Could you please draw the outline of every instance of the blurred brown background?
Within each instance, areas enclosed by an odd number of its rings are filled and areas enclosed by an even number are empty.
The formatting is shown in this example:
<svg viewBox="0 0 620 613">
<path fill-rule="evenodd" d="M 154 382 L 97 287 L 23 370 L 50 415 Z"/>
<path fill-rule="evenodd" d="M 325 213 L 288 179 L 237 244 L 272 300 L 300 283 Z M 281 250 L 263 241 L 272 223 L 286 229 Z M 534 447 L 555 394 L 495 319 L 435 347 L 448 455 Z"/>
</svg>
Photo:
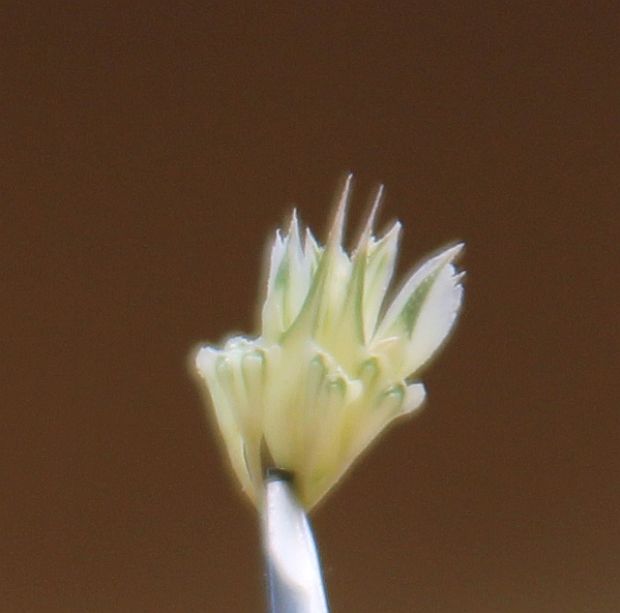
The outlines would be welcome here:
<svg viewBox="0 0 620 613">
<path fill-rule="evenodd" d="M 185 361 L 196 341 L 218 341 L 232 330 L 252 332 L 264 244 L 294 202 L 311 227 L 323 232 L 337 180 L 346 169 L 357 173 L 352 226 L 359 224 L 369 190 L 382 180 L 388 188 L 381 223 L 398 216 L 405 223 L 401 273 L 429 251 L 457 238 L 466 240 L 467 304 L 454 338 L 426 375 L 429 403 L 418 417 L 391 431 L 313 515 L 334 612 L 611 613 L 620 610 L 619 449 L 617 308 L 618 258 L 618 16 L 616 3 L 435 3 L 235 4 L 201 2 L 79 3 L 27 2 L 2 6 L 3 60 L 1 125 L 2 393 L 0 444 L 0 612 L 249 612 L 262 610 L 263 596 L 256 518 L 229 477 Z"/>
</svg>

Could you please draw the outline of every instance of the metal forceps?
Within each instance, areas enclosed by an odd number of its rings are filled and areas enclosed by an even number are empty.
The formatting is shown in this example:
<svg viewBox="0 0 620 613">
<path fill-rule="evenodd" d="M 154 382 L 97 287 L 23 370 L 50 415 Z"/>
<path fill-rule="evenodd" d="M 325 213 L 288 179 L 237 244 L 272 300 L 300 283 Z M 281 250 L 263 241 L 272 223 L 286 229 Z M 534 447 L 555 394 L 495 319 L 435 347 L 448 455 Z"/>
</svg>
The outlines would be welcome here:
<svg viewBox="0 0 620 613">
<path fill-rule="evenodd" d="M 318 554 L 311 528 L 304 510 L 298 501 L 292 486 L 293 476 L 290 472 L 275 468 L 267 470 L 265 485 L 265 496 L 261 519 L 263 546 L 267 574 L 268 590 L 268 613 L 328 613 L 328 607 Z"/>
</svg>

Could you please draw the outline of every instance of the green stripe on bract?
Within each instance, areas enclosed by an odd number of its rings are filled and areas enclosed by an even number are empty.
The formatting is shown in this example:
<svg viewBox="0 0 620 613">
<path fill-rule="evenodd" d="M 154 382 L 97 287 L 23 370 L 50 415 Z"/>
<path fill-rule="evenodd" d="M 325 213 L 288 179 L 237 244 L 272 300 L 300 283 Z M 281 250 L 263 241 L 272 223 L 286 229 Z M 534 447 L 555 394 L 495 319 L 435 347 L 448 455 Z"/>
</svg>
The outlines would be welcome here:
<svg viewBox="0 0 620 613">
<path fill-rule="evenodd" d="M 375 242 L 369 244 L 364 287 L 364 297 L 365 333 L 366 339 L 371 339 L 374 333 L 380 310 L 385 298 L 386 291 L 391 281 L 393 274 L 397 251 L 397 245 L 400 232 L 400 223 L 396 222 L 387 233 Z"/>
<path fill-rule="evenodd" d="M 280 340 L 283 344 L 292 339 L 295 335 L 307 332 L 307 336 L 313 336 L 324 286 L 329 268 L 330 253 L 324 249 L 320 254 L 319 262 L 308 291 L 298 315 L 288 328 L 284 331 Z"/>
<path fill-rule="evenodd" d="M 290 273 L 289 255 L 287 250 L 285 252 L 275 277 L 275 289 L 285 292 L 287 287 Z"/>
<path fill-rule="evenodd" d="M 436 279 L 443 267 L 436 270 L 423 280 L 413 292 L 403 308 L 399 317 L 402 322 L 408 335 L 411 336 L 422 307 Z"/>
<path fill-rule="evenodd" d="M 345 347 L 349 353 L 352 340 L 356 341 L 361 347 L 364 343 L 363 300 L 364 290 L 364 283 L 366 267 L 366 253 L 362 252 L 354 256 L 352 273 L 347 286 L 345 299 L 341 314 L 339 323 L 336 329 L 334 338 L 337 345 Z M 352 358 L 356 356 L 349 356 Z"/>
</svg>

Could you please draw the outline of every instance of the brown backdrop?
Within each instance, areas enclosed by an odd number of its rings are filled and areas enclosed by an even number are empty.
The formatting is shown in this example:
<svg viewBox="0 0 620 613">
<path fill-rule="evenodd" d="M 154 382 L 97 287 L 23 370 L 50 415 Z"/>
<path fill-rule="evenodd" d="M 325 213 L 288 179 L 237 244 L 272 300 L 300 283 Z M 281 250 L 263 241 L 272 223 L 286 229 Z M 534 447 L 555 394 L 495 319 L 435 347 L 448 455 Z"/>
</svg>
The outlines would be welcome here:
<svg viewBox="0 0 620 613">
<path fill-rule="evenodd" d="M 458 238 L 468 243 L 463 265 L 468 270 L 465 311 L 451 343 L 425 376 L 430 402 L 418 417 L 391 431 L 313 516 L 334 612 L 613 613 L 620 607 L 619 436 L 617 380 L 618 102 L 617 7 L 612 2 L 582 3 L 389 3 L 383 9 L 368 3 L 240 5 L 225 9 L 211 2 L 70 3 L 26 2 L 3 6 L 1 266 L 2 390 L 0 441 L 0 611 L 10 613 L 250 612 L 262 610 L 262 583 L 256 520 L 229 477 L 185 361 L 197 341 L 217 341 L 232 331 L 252 331 L 265 240 L 295 202 L 311 227 L 324 230 L 333 191 L 343 170 L 357 173 L 353 227 L 361 217 L 368 191 L 380 180 L 388 186 L 382 224 L 397 216 L 405 223 L 400 272 L 434 248 Z"/>
</svg>

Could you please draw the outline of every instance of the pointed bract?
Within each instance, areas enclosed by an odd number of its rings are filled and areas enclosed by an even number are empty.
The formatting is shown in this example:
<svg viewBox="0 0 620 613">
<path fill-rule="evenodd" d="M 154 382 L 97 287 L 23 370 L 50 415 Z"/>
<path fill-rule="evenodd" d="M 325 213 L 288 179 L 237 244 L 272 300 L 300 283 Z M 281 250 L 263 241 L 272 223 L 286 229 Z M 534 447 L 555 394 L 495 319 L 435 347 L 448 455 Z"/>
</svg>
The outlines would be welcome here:
<svg viewBox="0 0 620 613">
<path fill-rule="evenodd" d="M 391 366 L 405 377 L 411 375 L 427 362 L 449 333 L 455 320 L 461 303 L 462 289 L 453 264 L 454 259 L 459 255 L 463 246 L 459 244 L 446 250 L 427 261 L 415 271 L 404 285 L 388 309 L 371 342 L 371 347 L 376 349 L 385 339 L 398 338 L 400 342 L 391 346 L 391 350 L 387 352 L 390 357 Z"/>
</svg>

